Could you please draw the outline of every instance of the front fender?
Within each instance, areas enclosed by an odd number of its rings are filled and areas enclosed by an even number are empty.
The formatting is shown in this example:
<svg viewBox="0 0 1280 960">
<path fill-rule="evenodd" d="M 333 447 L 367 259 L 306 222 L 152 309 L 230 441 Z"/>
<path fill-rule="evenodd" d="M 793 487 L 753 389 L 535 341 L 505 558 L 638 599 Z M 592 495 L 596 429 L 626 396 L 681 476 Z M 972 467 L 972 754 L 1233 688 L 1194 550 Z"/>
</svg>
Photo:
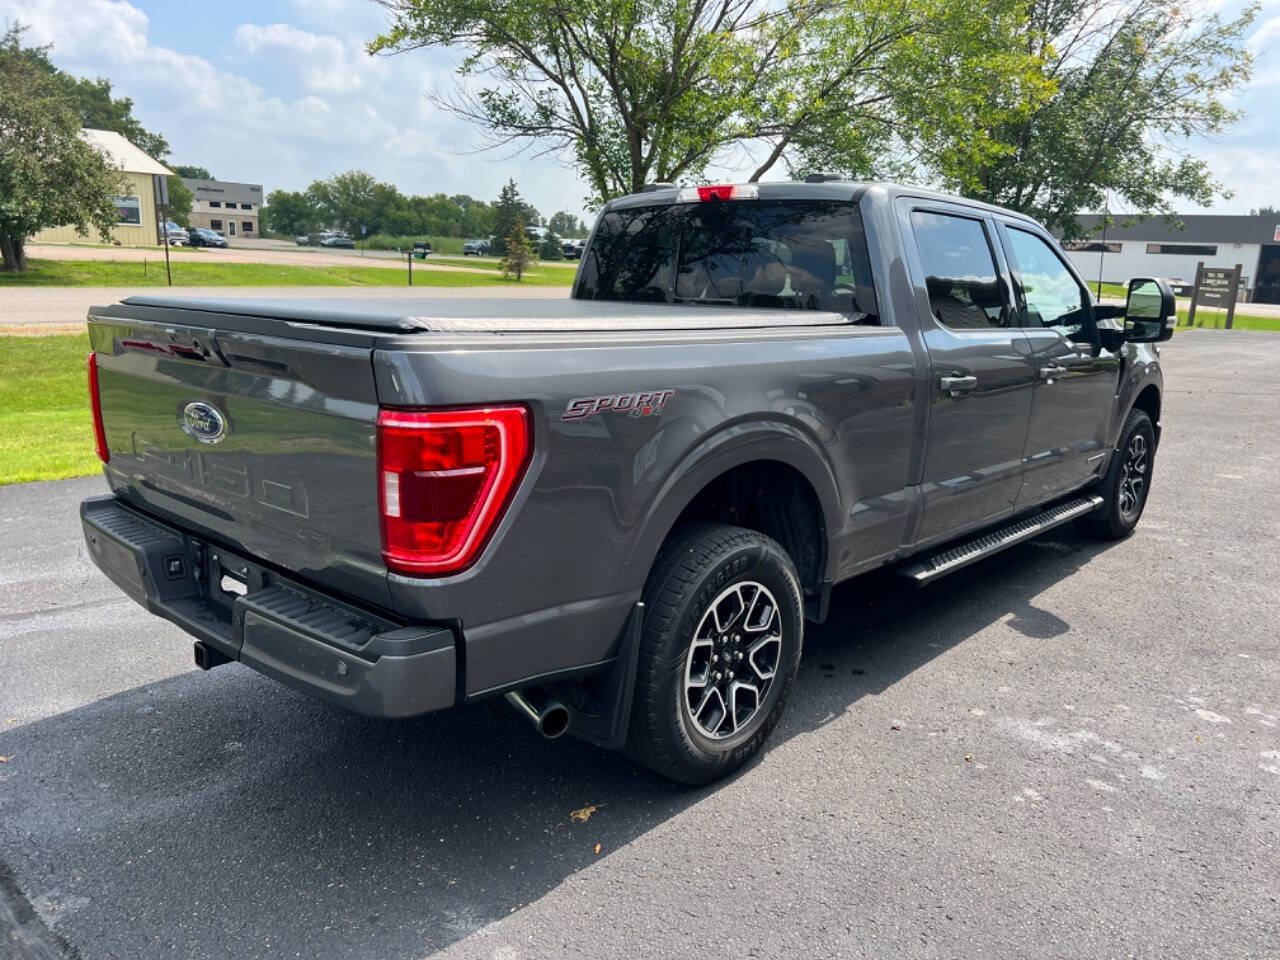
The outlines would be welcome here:
<svg viewBox="0 0 1280 960">
<path fill-rule="evenodd" d="M 1113 450 L 1120 440 L 1120 433 L 1126 419 L 1138 400 L 1148 388 L 1154 388 L 1158 399 L 1157 407 L 1162 406 L 1163 392 L 1163 375 L 1154 344 L 1131 344 L 1127 346 L 1131 352 L 1126 358 L 1123 375 L 1117 390 L 1116 409 L 1111 425 L 1109 449 Z M 1158 443 L 1160 432 L 1159 418 L 1152 417 Z"/>
</svg>

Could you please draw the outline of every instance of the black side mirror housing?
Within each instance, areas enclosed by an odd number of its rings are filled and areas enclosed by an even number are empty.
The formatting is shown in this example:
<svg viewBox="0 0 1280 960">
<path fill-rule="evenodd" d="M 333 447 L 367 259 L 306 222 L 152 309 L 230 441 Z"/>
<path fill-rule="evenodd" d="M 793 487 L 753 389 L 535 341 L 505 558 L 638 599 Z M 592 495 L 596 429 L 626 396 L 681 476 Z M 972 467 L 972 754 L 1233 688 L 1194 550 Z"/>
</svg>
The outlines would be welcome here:
<svg viewBox="0 0 1280 960">
<path fill-rule="evenodd" d="M 1161 342 L 1171 338 L 1177 321 L 1175 296 L 1166 280 L 1157 278 L 1135 278 L 1129 281 L 1128 295 L 1124 311 L 1124 339 L 1129 342 Z"/>
</svg>

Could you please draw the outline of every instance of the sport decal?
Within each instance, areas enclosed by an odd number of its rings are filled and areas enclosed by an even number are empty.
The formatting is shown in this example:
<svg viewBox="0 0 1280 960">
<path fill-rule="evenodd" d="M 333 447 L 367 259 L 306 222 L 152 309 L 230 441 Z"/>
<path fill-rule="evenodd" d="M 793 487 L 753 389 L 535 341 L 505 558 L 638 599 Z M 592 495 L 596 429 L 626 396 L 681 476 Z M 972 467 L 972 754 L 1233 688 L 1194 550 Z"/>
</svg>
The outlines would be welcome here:
<svg viewBox="0 0 1280 960">
<path fill-rule="evenodd" d="M 607 411 L 625 413 L 634 418 L 660 415 L 665 404 L 674 395 L 675 389 L 657 391 L 632 393 L 579 398 L 569 401 L 561 418 L 563 422 L 583 419 Z"/>
</svg>

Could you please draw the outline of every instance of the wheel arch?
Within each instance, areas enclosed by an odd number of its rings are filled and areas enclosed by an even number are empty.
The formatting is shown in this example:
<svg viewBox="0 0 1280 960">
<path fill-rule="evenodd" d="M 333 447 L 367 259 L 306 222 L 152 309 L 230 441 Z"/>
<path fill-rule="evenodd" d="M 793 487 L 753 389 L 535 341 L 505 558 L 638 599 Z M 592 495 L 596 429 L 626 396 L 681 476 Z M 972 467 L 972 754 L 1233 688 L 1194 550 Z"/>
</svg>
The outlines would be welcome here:
<svg viewBox="0 0 1280 960">
<path fill-rule="evenodd" d="M 1160 388 L 1156 383 L 1152 382 L 1142 387 L 1131 404 L 1130 409 L 1142 409 L 1151 419 L 1156 440 L 1158 447 L 1161 429 L 1160 422 L 1162 399 Z"/>
<path fill-rule="evenodd" d="M 647 574 L 662 545 L 676 528 L 697 520 L 718 520 L 757 530 L 778 540 L 795 562 L 806 593 L 815 594 L 824 588 L 831 533 L 840 528 L 840 494 L 835 472 L 819 443 L 795 425 L 777 420 L 731 426 L 704 439 L 679 461 L 652 500 L 628 561 Z M 742 510 L 744 493 L 759 486 L 783 495 L 780 501 L 758 500 L 759 510 Z M 737 496 L 717 501 L 716 492 L 736 487 Z M 798 518 L 802 521 L 790 526 L 784 521 Z"/>
</svg>

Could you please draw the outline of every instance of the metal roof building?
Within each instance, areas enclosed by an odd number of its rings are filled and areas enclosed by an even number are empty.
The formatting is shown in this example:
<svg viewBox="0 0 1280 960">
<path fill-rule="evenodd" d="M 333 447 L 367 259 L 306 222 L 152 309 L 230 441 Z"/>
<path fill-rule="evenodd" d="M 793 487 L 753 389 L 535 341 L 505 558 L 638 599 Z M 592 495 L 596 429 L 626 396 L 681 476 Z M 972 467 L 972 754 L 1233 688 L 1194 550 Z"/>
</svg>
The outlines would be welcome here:
<svg viewBox="0 0 1280 960">
<path fill-rule="evenodd" d="M 1193 280 L 1197 265 L 1230 268 L 1240 263 L 1245 298 L 1257 302 L 1280 303 L 1280 215 L 1242 215 L 1188 214 L 1170 218 L 1154 217 L 1132 222 L 1132 215 L 1113 214 L 1114 223 L 1103 230 L 1099 215 L 1081 215 L 1078 220 L 1091 235 L 1089 240 L 1064 242 L 1063 246 L 1084 275 L 1091 280 L 1100 277 L 1104 282 L 1123 283 L 1136 276 L 1156 276 Z"/>
</svg>

